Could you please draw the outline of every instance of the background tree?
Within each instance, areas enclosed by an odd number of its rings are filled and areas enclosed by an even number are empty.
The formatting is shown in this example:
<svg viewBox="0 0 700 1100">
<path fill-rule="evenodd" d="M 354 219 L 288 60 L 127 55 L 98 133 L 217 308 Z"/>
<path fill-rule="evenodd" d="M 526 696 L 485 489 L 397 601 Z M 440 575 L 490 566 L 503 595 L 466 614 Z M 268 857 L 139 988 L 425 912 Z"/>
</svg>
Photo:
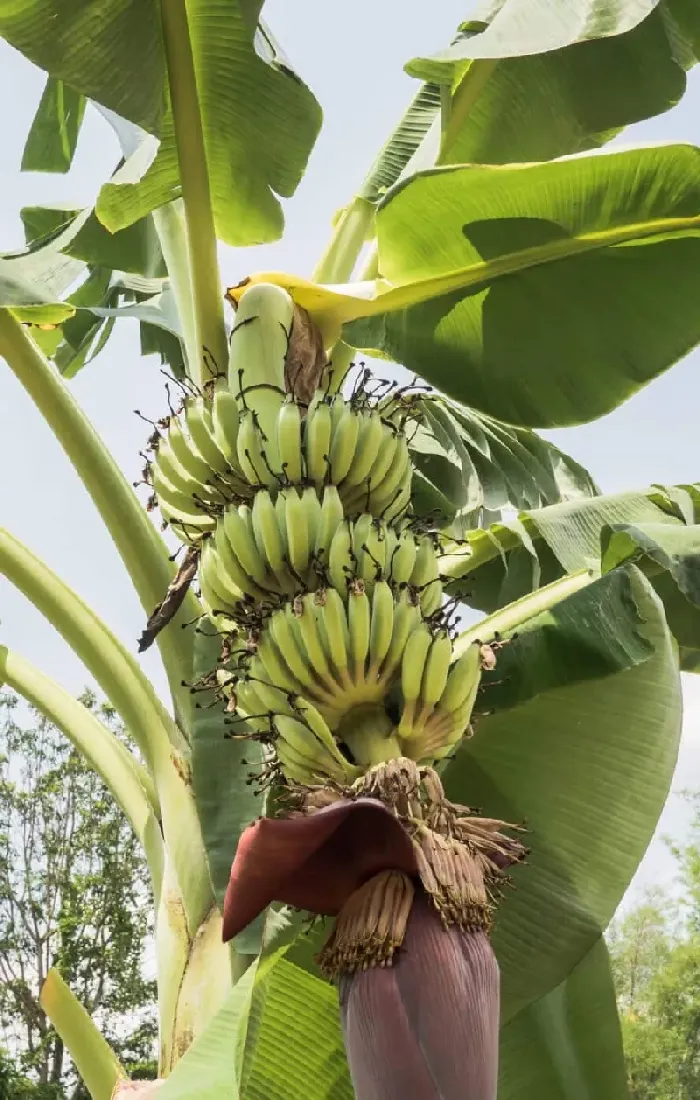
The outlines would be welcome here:
<svg viewBox="0 0 700 1100">
<path fill-rule="evenodd" d="M 670 846 L 679 869 L 682 890 L 679 900 L 660 890 L 653 890 L 629 913 L 610 928 L 609 944 L 621 1018 L 631 1100 L 698 1100 L 700 1096 L 700 803 L 695 795 L 696 810 L 690 840 L 683 846 Z"/>
<path fill-rule="evenodd" d="M 147 893 L 143 856 L 129 825 L 100 780 L 56 728 L 35 710 L 23 708 L 13 693 L 0 694 L 0 1019 L 11 1055 L 5 1072 L 12 1095 L 88 1097 L 82 1085 L 77 1083 L 61 1041 L 48 1022 L 38 1000 L 42 983 L 52 965 L 78 990 L 88 1011 L 97 1017 L 125 1064 L 131 1064 L 134 1076 L 152 1076 L 155 1027 L 152 1006 L 155 996 L 154 983 L 143 977 L 144 946 L 152 929 L 152 912 Z M 109 705 L 100 705 L 89 691 L 81 700 L 120 736 L 124 736 Z M 20 1076 L 12 1078 L 12 1061 Z"/>
</svg>

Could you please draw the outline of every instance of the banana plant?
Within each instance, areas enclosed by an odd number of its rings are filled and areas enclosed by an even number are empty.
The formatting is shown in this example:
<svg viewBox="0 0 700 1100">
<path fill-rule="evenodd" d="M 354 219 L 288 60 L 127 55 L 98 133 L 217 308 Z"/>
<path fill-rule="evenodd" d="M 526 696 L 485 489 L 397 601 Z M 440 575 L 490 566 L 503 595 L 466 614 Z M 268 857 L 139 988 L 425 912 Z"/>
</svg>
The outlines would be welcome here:
<svg viewBox="0 0 700 1100">
<path fill-rule="evenodd" d="M 133 752 L 28 659 L 3 646 L 0 676 L 57 724 L 103 778 L 145 848 L 155 905 L 159 1027 L 159 1081 L 132 1082 L 58 972 L 49 973 L 41 1000 L 94 1100 L 156 1092 L 160 1100 L 395 1100 L 625 1100 L 624 1060 L 603 933 L 643 856 L 668 793 L 681 730 L 680 671 L 700 668 L 700 485 L 654 486 L 606 497 L 583 468 L 536 432 L 603 416 L 699 343 L 700 151 L 687 144 L 591 154 L 627 125 L 666 110 L 680 98 L 700 40 L 700 19 L 683 0 L 585 0 L 565 11 L 551 0 L 497 0 L 464 24 L 441 53 L 407 62 L 419 89 L 358 190 L 339 213 L 313 275 L 253 270 L 237 287 L 222 287 L 216 243 L 240 247 L 280 238 L 283 199 L 295 193 L 321 123 L 321 109 L 261 19 L 262 0 L 64 1 L 59 26 L 49 0 L 0 0 L 0 34 L 48 75 L 22 161 L 27 170 L 67 171 L 89 100 L 116 131 L 123 155 L 93 207 L 25 209 L 26 251 L 0 258 L 0 353 L 60 443 L 110 534 L 145 612 L 141 638 L 121 640 L 37 555 L 8 532 L 0 534 L 0 569 L 70 645 L 130 730 Z M 101 352 L 121 317 L 141 322 L 142 350 L 168 364 L 173 379 L 146 444 L 143 493 L 128 483 L 71 393 L 70 378 Z M 158 644 L 171 694 L 160 699 L 135 652 Z M 398 364 L 389 381 L 357 362 L 364 353 Z"/>
</svg>

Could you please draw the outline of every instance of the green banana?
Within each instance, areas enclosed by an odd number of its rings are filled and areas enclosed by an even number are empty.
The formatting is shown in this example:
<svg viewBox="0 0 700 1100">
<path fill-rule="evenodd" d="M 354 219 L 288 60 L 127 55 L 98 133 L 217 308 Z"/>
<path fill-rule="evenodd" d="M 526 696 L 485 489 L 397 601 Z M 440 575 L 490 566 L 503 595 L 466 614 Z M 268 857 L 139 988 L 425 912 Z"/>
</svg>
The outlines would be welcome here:
<svg viewBox="0 0 700 1100">
<path fill-rule="evenodd" d="M 403 698 L 403 708 L 398 728 L 399 736 L 407 739 L 413 732 L 416 705 L 420 694 L 426 659 L 431 646 L 433 637 L 427 626 L 421 621 L 409 636 L 405 646 L 401 662 L 401 687 Z"/>
<path fill-rule="evenodd" d="M 306 466 L 309 478 L 320 488 L 329 478 L 329 457 L 331 437 L 331 426 L 332 416 L 330 407 L 322 391 L 318 391 L 309 407 L 306 418 L 305 445 Z"/>
<path fill-rule="evenodd" d="M 380 580 L 375 584 L 372 596 L 372 602 L 369 647 L 369 662 L 368 679 L 376 678 L 389 649 L 394 629 L 394 597 L 390 586 L 386 581 Z"/>
<path fill-rule="evenodd" d="M 224 513 L 223 520 L 219 522 L 219 529 L 223 529 L 231 550 L 245 573 L 264 591 L 270 588 L 272 579 L 265 566 L 265 560 L 260 554 L 253 534 L 252 523 L 248 523 L 251 509 L 246 506 L 237 507 L 233 504 Z"/>
<path fill-rule="evenodd" d="M 281 591 L 286 594 L 292 594 L 298 587 L 286 566 L 286 543 L 280 531 L 275 505 L 267 491 L 259 490 L 254 497 L 251 514 L 254 535 L 258 552 L 267 562 Z"/>
<path fill-rule="evenodd" d="M 452 643 L 447 632 L 442 632 L 433 638 L 425 663 L 420 690 L 421 712 L 418 716 L 418 723 L 423 722 L 427 716 L 433 709 L 444 691 L 452 658 Z"/>
<path fill-rule="evenodd" d="M 352 551 L 356 566 L 356 575 L 364 580 L 372 578 L 376 575 L 376 570 L 369 555 L 365 552 L 365 547 L 369 540 L 374 520 L 370 513 L 365 512 L 352 522 Z"/>
<path fill-rule="evenodd" d="M 301 685 L 302 693 L 313 689 L 314 676 L 313 671 L 304 659 L 300 652 L 293 625 L 289 620 L 283 608 L 271 614 L 265 632 L 269 631 L 270 636 L 295 680 Z"/>
<path fill-rule="evenodd" d="M 168 425 L 167 441 L 174 457 L 187 474 L 197 481 L 205 484 L 212 478 L 212 471 L 209 465 L 197 450 L 189 434 L 186 435 L 179 417 L 171 416 Z"/>
<path fill-rule="evenodd" d="M 258 426 L 257 415 L 253 410 L 246 409 L 240 417 L 237 441 L 237 454 L 240 467 L 248 482 L 254 487 L 264 487 L 278 485 L 277 479 L 270 467 L 262 434 Z"/>
<path fill-rule="evenodd" d="M 348 473 L 355 454 L 361 423 L 361 419 L 349 403 L 342 402 L 342 398 L 336 396 L 333 403 L 332 414 L 332 430 L 330 448 L 330 479 L 336 485 L 340 484 Z"/>
<path fill-rule="evenodd" d="M 256 655 L 264 670 L 264 679 L 285 691 L 295 695 L 301 693 L 302 685 L 295 676 L 280 653 L 271 635 L 270 629 L 265 629 L 262 634 L 257 645 Z M 279 610 L 272 615 L 270 621 L 280 614 Z"/>
<path fill-rule="evenodd" d="M 349 634 L 345 606 L 339 593 L 335 588 L 331 587 L 319 592 L 316 602 L 317 618 L 325 650 L 339 683 L 344 686 L 351 684 L 348 672 L 349 654 Z"/>
<path fill-rule="evenodd" d="M 322 683 L 332 690 L 333 675 L 319 631 L 315 607 L 315 595 L 308 593 L 302 597 L 298 597 L 295 601 L 295 611 L 300 635 L 309 664 L 313 667 Z"/>
<path fill-rule="evenodd" d="M 347 614 L 349 645 L 349 654 L 351 675 L 357 684 L 364 682 L 366 661 L 369 651 L 370 639 L 371 605 L 363 583 L 356 581 L 349 587 Z"/>
<path fill-rule="evenodd" d="M 245 570 L 233 550 L 228 538 L 224 524 L 219 521 L 212 540 L 215 548 L 217 562 L 216 585 L 220 590 L 229 592 L 240 591 L 245 596 L 252 597 L 256 600 L 261 601 L 268 600 L 269 596 L 265 589 L 259 586 Z"/>
<path fill-rule="evenodd" d="M 294 574 L 299 583 L 303 583 L 309 566 L 311 548 L 308 518 L 306 504 L 294 488 L 284 491 L 285 505 L 285 516 L 286 538 L 289 561 Z"/>
<path fill-rule="evenodd" d="M 238 586 L 224 571 L 215 544 L 216 534 L 204 542 L 201 549 L 200 564 L 199 569 L 202 586 L 215 597 L 215 606 L 217 610 L 234 611 L 239 603 L 243 600 L 246 591 L 242 586 Z"/>
<path fill-rule="evenodd" d="M 411 530 L 405 529 L 399 534 L 396 546 L 387 564 L 389 577 L 392 583 L 398 586 L 407 584 L 411 579 L 416 562 L 418 547 L 415 537 Z"/>
<path fill-rule="evenodd" d="M 481 675 L 480 648 L 478 644 L 474 643 L 464 652 L 450 668 L 446 679 L 446 683 L 437 704 L 439 712 L 451 713 L 456 711 L 471 700 L 472 705 L 480 683 Z"/>
<path fill-rule="evenodd" d="M 243 478 L 243 472 L 239 462 L 237 449 L 239 424 L 239 412 L 237 400 L 231 391 L 226 380 L 219 378 L 215 385 L 212 407 L 212 424 L 215 443 L 226 459 L 229 465 L 239 478 Z"/>
<path fill-rule="evenodd" d="M 432 539 L 426 535 L 422 535 L 418 541 L 418 547 L 415 564 L 410 579 L 410 584 L 415 587 L 419 594 L 422 613 L 427 617 L 439 608 L 442 598 L 442 586 L 439 579 L 439 569 L 437 557 Z"/>
<path fill-rule="evenodd" d="M 229 468 L 229 464 L 226 458 L 217 445 L 214 438 L 214 428 L 210 412 L 202 396 L 194 398 L 188 398 L 185 404 L 185 418 L 190 436 L 199 453 L 211 470 L 219 474 L 225 474 Z"/>
<path fill-rule="evenodd" d="M 355 575 L 356 570 L 352 547 L 351 527 L 348 520 L 343 520 L 333 537 L 328 555 L 328 573 L 333 586 L 339 591 L 344 593 L 347 589 L 348 583 Z"/>
<path fill-rule="evenodd" d="M 290 394 L 279 410 L 276 427 L 277 437 L 277 447 L 280 460 L 280 468 L 284 478 L 289 482 L 296 484 L 300 482 L 303 476 L 302 461 L 301 427 L 302 421 L 300 407 Z"/>
<path fill-rule="evenodd" d="M 375 410 L 370 413 L 363 415 L 354 457 L 347 474 L 341 486 L 341 496 L 349 495 L 348 490 L 365 483 L 377 455 L 377 450 L 382 438 L 383 426 L 380 416 Z"/>
<path fill-rule="evenodd" d="M 393 629 L 390 644 L 381 667 L 381 677 L 384 682 L 388 681 L 400 665 L 407 642 L 411 634 L 421 621 L 420 608 L 414 600 L 412 593 L 408 589 L 404 589 L 399 595 L 394 605 L 394 612 Z"/>
<path fill-rule="evenodd" d="M 336 485 L 330 484 L 324 487 L 314 549 L 314 554 L 319 561 L 324 564 L 328 564 L 328 557 L 333 538 L 344 518 L 343 506 Z"/>
<path fill-rule="evenodd" d="M 162 514 L 165 519 L 182 531 L 183 540 L 187 542 L 197 541 L 205 533 L 214 531 L 216 527 L 216 519 L 197 509 L 197 505 L 191 496 L 171 484 L 155 466 L 153 472 L 153 487 Z"/>
</svg>

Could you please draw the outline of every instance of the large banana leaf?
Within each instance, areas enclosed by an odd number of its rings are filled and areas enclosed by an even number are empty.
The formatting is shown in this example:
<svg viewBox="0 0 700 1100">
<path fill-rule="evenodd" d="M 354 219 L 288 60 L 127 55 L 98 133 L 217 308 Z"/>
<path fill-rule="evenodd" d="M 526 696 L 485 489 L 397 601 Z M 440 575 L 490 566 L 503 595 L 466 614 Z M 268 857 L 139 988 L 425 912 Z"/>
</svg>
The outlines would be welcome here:
<svg viewBox="0 0 700 1100">
<path fill-rule="evenodd" d="M 606 572 L 625 561 L 637 561 L 663 602 L 668 624 L 681 647 L 681 666 L 688 671 L 696 670 L 700 648 L 700 617 L 697 610 L 700 599 L 700 547 L 696 519 L 700 518 L 697 487 L 656 487 L 644 493 L 626 493 L 569 502 L 520 513 L 517 521 L 496 523 L 484 530 L 466 531 L 466 543 L 441 560 L 445 575 L 457 578 L 447 586 L 453 594 L 462 593 L 471 606 L 491 612 L 558 578 L 585 568 Z"/>
<path fill-rule="evenodd" d="M 663 602 L 669 625 L 680 647 L 682 666 L 687 670 L 700 671 L 700 525 L 686 526 L 662 524 L 628 524 L 609 527 L 602 532 L 601 566 L 604 572 L 624 562 L 634 561 L 650 578 L 652 584 Z"/>
<path fill-rule="evenodd" d="M 211 691 L 197 694 L 197 709 L 191 726 L 193 787 L 215 897 L 221 909 L 240 833 L 252 821 L 264 812 L 264 798 L 257 783 L 249 781 L 250 776 L 260 772 L 262 753 L 258 743 L 225 735 L 243 735 L 246 729 L 240 723 L 228 724 L 223 704 L 217 703 Z M 211 625 L 204 624 L 194 638 L 194 670 L 196 676 L 207 673 L 215 666 L 220 647 L 220 639 Z M 235 946 L 238 951 L 254 953 L 259 949 L 260 921 L 237 938 Z"/>
<path fill-rule="evenodd" d="M 431 58 L 417 58 L 405 67 L 410 74 L 426 80 L 369 172 L 360 193 L 363 198 L 377 203 L 402 174 L 439 163 L 496 163 L 541 161 L 602 145 L 626 125 L 660 113 L 678 102 L 686 87 L 685 70 L 696 61 L 700 39 L 700 18 L 695 7 L 686 0 L 629 0 L 625 4 L 589 0 L 563 7 L 541 0 L 501 0 L 480 7 L 458 31 L 450 47 Z M 448 95 L 447 117 L 440 119 Z"/>
<path fill-rule="evenodd" d="M 52 357 L 63 377 L 72 377 L 100 353 L 109 338 L 117 317 L 133 317 L 140 321 L 142 353 L 156 352 L 178 378 L 183 374 L 183 355 L 179 318 L 170 292 L 159 237 L 151 214 L 114 235 L 106 230 L 93 211 L 58 207 L 25 207 L 21 212 L 28 252 L 14 261 L 20 271 L 25 264 L 36 266 L 37 256 L 45 256 L 50 279 L 52 268 L 49 263 L 68 264 L 67 256 L 82 263 L 69 266 L 72 283 L 81 276 L 83 280 L 60 306 L 71 314 L 48 330 L 35 327 L 32 334 L 44 353 Z"/>
<path fill-rule="evenodd" d="M 596 942 L 620 901 L 651 838 L 669 789 L 676 758 L 681 718 L 680 686 L 675 648 L 660 601 L 643 575 L 634 568 L 628 577 L 617 571 L 591 584 L 524 626 L 520 637 L 509 645 L 510 666 L 525 669 L 509 690 L 508 707 L 478 720 L 475 736 L 465 744 L 443 774 L 449 797 L 480 808 L 489 815 L 526 823 L 531 854 L 527 865 L 514 870 L 515 891 L 508 891 L 499 908 L 493 941 L 502 971 L 504 1022 L 563 981 Z M 491 707 L 488 687 L 479 701 L 481 710 Z M 654 649 L 650 657 L 640 651 L 645 642 Z"/>
<path fill-rule="evenodd" d="M 314 97 L 289 67 L 268 33 L 255 27 L 262 0 L 192 0 L 187 4 L 218 235 L 229 244 L 244 245 L 277 238 L 282 230 L 282 215 L 277 195 L 288 196 L 296 189 L 320 125 L 320 111 Z M 154 0 L 105 0 L 97 6 L 89 0 L 65 0 L 58 19 L 53 0 L 0 0 L 0 34 L 29 58 L 78 93 L 97 101 L 161 139 L 153 164 L 127 164 L 101 197 L 99 216 L 112 231 L 127 226 L 179 194 L 179 179 L 160 21 L 160 5 Z"/>
<path fill-rule="evenodd" d="M 614 990 L 607 950 L 601 937 L 596 944 L 562 984 L 545 997 L 518 1014 L 503 1030 L 501 1036 L 498 1100 L 628 1100 L 624 1057 Z"/>
<path fill-rule="evenodd" d="M 440 151 L 441 163 L 498 163 L 546 160 L 603 144 L 620 128 L 668 109 L 680 99 L 686 86 L 685 70 L 696 61 L 700 32 L 700 15 L 684 0 L 583 0 L 563 5 L 549 0 L 497 0 L 481 6 L 462 27 L 450 47 L 431 58 L 417 58 L 406 67 L 410 74 L 452 89 L 452 114 L 443 133 Z"/>
<path fill-rule="evenodd" d="M 504 508 L 534 508 L 562 501 L 597 495 L 598 489 L 589 474 L 575 461 L 531 430 L 513 427 L 434 395 L 416 399 L 416 427 L 410 434 L 410 447 L 414 465 L 413 506 L 418 514 L 438 513 L 445 517 L 456 534 L 476 525 L 485 512 L 493 519 Z"/>
<path fill-rule="evenodd" d="M 60 80 L 49 76 L 26 141 L 21 166 L 23 171 L 67 172 L 71 166 L 84 114 L 85 98 Z"/>
<path fill-rule="evenodd" d="M 242 1070 L 244 1044 L 257 968 L 257 964 L 253 964 L 234 986 L 223 1005 L 203 1033 L 198 1036 L 158 1091 L 158 1100 L 190 1100 L 195 1096 L 200 1100 L 240 1100 L 239 1083 Z"/>
<path fill-rule="evenodd" d="M 41 1006 L 68 1050 L 93 1100 L 110 1100 L 117 1083 L 125 1078 L 126 1074 L 119 1061 L 87 1012 L 74 996 L 57 970 L 52 968 L 48 973 L 40 994 Z"/>
<path fill-rule="evenodd" d="M 254 999 L 249 1037 L 244 1057 L 241 1100 L 352 1100 L 354 1093 L 350 1082 L 341 1034 L 336 988 L 282 957 L 264 980 L 263 996 Z"/>
<path fill-rule="evenodd" d="M 614 994 L 606 948 L 600 939 L 562 984 L 545 997 L 522 1011 L 502 1029 L 498 1100 L 627 1100 L 624 1060 Z M 353 1093 L 344 1056 L 336 991 L 326 983 L 283 958 L 263 982 L 267 994 L 258 1020 L 256 1007 L 251 1010 L 240 1094 L 241 1100 L 352 1100 Z M 236 1092 L 220 1093 L 222 1100 L 236 1096 Z"/>
<path fill-rule="evenodd" d="M 345 326 L 344 337 L 353 345 L 396 359 L 456 399 L 509 423 L 532 426 L 577 424 L 610 411 L 688 352 L 700 339 L 700 316 L 695 306 L 700 288 L 700 152 L 690 146 L 667 146 L 580 157 L 543 165 L 447 168 L 423 173 L 396 187 L 378 209 L 377 224 L 381 281 L 373 292 L 365 285 L 351 293 L 304 289 L 303 281 L 290 281 L 301 304 L 307 304 L 324 323 L 361 318 Z"/>
</svg>

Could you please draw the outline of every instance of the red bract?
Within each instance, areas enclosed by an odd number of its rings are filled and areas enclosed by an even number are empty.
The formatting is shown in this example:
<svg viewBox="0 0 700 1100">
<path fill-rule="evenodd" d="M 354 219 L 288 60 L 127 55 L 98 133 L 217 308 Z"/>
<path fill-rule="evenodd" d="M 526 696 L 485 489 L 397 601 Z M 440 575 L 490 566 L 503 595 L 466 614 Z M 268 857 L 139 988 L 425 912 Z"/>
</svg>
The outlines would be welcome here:
<svg viewBox="0 0 700 1100">
<path fill-rule="evenodd" d="M 357 1100 L 496 1100 L 499 1011 L 499 969 L 488 939 L 484 932 L 463 932 L 454 925 L 446 930 L 426 897 L 417 891 L 403 944 L 390 967 L 375 967 L 341 978 L 341 1010 L 346 1049 Z"/>
<path fill-rule="evenodd" d="M 241 931 L 273 901 L 287 903 L 299 909 L 323 915 L 336 916 L 353 892 L 381 870 L 397 870 L 416 876 L 417 868 L 413 845 L 404 828 L 379 801 L 361 798 L 354 801 L 339 801 L 310 815 L 278 819 L 263 818 L 247 828 L 241 837 L 233 864 L 224 904 L 223 937 L 227 941 Z"/>
</svg>

